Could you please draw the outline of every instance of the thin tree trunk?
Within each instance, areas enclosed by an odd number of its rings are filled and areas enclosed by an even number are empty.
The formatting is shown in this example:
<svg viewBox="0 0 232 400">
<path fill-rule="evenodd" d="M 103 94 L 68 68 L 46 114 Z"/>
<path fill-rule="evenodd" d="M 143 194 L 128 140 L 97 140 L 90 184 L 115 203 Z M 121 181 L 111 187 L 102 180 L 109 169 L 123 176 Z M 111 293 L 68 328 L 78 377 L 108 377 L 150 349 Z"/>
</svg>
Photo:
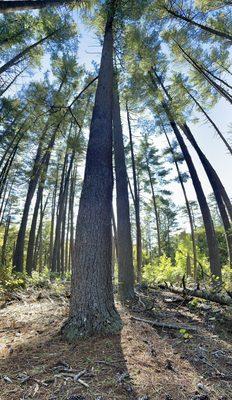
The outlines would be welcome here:
<svg viewBox="0 0 232 400">
<path fill-rule="evenodd" d="M 224 198 L 223 193 L 224 195 L 225 190 L 216 172 L 197 144 L 187 124 L 181 125 L 181 127 L 186 136 L 196 151 L 201 161 L 204 168 L 213 190 L 219 210 L 222 220 L 225 231 L 225 234 L 227 243 L 229 262 L 232 266 L 232 240 L 231 225 L 225 206 L 224 201 L 223 203 Z M 226 194 L 226 201 L 228 197 Z M 220 190 L 222 186 L 223 190 Z"/>
<path fill-rule="evenodd" d="M 186 263 L 186 275 L 187 277 L 191 277 L 192 276 L 191 263 L 191 259 L 189 254 L 187 254 Z"/>
<path fill-rule="evenodd" d="M 176 159 L 175 154 L 168 136 L 165 130 L 164 129 L 164 133 L 168 143 L 170 150 L 171 151 L 177 172 L 179 181 L 180 182 L 184 197 L 190 225 L 192 244 L 193 252 L 194 272 L 194 277 L 195 283 L 197 280 L 197 260 L 196 241 L 194 229 L 194 223 L 189 203 L 184 183 L 182 177 L 180 169 L 178 163 Z"/>
<path fill-rule="evenodd" d="M 232 41 L 232 35 L 226 32 L 223 32 L 203 24 L 199 23 L 188 17 L 180 14 L 177 12 L 164 6 L 164 8 L 167 12 L 173 16 L 178 19 L 180 19 L 189 23 L 209 33 L 223 38 L 228 40 Z"/>
<path fill-rule="evenodd" d="M 8 238 L 10 225 L 11 221 L 11 216 L 9 215 L 6 222 L 5 227 L 3 240 L 2 249 L 1 258 L 1 262 L 2 266 L 6 266 L 7 265 L 6 261 L 7 245 Z"/>
<path fill-rule="evenodd" d="M 57 160 L 57 167 L 56 172 L 55 183 L 53 193 L 52 203 L 51 218 L 50 238 L 49 247 L 49 268 L 51 272 L 52 270 L 52 260 L 54 241 L 55 220 L 56 206 L 56 202 L 58 185 L 59 169 L 59 160 Z"/>
<path fill-rule="evenodd" d="M 9 207 L 11 210 L 11 194 L 13 187 L 13 186 L 15 182 L 15 178 L 13 178 L 9 188 L 8 194 L 6 200 L 4 199 L 2 202 L 0 212 L 1 219 L 0 222 L 0 227 L 3 223 L 4 217 L 9 203 L 10 203 L 10 207 Z M 8 212 L 9 214 L 9 211 Z"/>
<path fill-rule="evenodd" d="M 17 0 L 9 1 L 5 0 L 0 2 L 0 13 L 8 13 L 18 11 L 41 9 L 48 7 L 56 7 L 62 5 L 70 4 L 75 2 L 76 4 L 76 0 Z M 79 3 L 81 3 L 81 0 L 79 0 Z"/>
<path fill-rule="evenodd" d="M 213 223 L 210 211 L 198 176 L 187 147 L 177 126 L 175 122 L 172 118 L 169 110 L 167 106 L 163 102 L 163 106 L 171 125 L 181 149 L 188 167 L 192 180 L 198 200 L 202 215 L 204 223 L 207 241 L 208 245 L 210 265 L 211 273 L 213 277 L 215 276 L 221 279 L 221 269 L 219 253 L 218 245 Z"/>
<path fill-rule="evenodd" d="M 24 29 L 20 29 L 18 32 L 14 32 L 14 34 L 10 36 L 9 34 L 5 39 L 0 40 L 0 46 L 2 46 L 8 44 L 12 39 L 16 41 L 17 43 L 17 39 L 18 39 L 20 35 L 28 33 L 27 29 L 26 28 L 22 28 Z M 7 34 L 6 32 L 5 34 Z"/>
<path fill-rule="evenodd" d="M 12 153 L 14 150 L 16 146 L 18 149 L 18 146 L 23 137 L 24 134 L 21 135 L 21 137 L 19 136 L 24 126 L 24 123 L 19 129 L 16 134 L 15 134 L 13 138 L 8 145 L 0 161 L 0 168 L 2 167 L 5 160 L 8 154 L 16 139 L 17 139 L 17 141 L 13 148 Z M 2 180 L 3 172 L 7 167 L 7 163 L 8 161 L 6 161 L 5 165 L 2 169 L 1 174 L 1 180 Z M 2 181 L 1 182 L 1 187 L 2 185 Z M 9 160 L 10 156 L 9 156 L 8 160 Z"/>
<path fill-rule="evenodd" d="M 232 215 L 232 207 L 231 202 L 229 198 L 221 181 L 216 172 L 206 157 L 199 147 L 190 129 L 186 123 L 184 123 L 179 125 L 197 153 L 201 161 L 209 180 L 213 190 L 219 209 L 220 213 L 223 223 L 225 231 L 228 252 L 229 262 L 231 266 L 232 260 L 232 243 L 231 224 L 228 215 L 228 213 L 231 219 Z M 160 84 L 160 78 L 156 75 L 159 82 Z M 172 100 L 169 95 L 170 102 Z M 167 110 L 168 112 L 168 107 L 166 104 Z M 166 105 L 163 103 L 164 107 Z M 226 212 L 225 205 L 227 209 Z"/>
<path fill-rule="evenodd" d="M 67 165 L 68 163 L 68 158 L 67 149 L 66 151 L 63 166 L 61 178 L 59 195 L 58 199 L 57 210 L 57 215 L 55 233 L 54 244 L 53 248 L 52 261 L 52 272 L 56 273 L 54 272 L 60 273 L 61 261 L 61 231 L 62 221 L 64 209 L 64 203 L 66 191 L 65 188 L 67 184 L 67 177 L 65 177 Z"/>
<path fill-rule="evenodd" d="M 39 273 L 42 273 L 43 266 L 42 264 L 43 256 L 42 258 L 43 252 L 43 204 L 41 200 L 41 205 L 40 220 L 39 241 L 39 245 L 38 252 L 39 258 L 38 267 Z"/>
<path fill-rule="evenodd" d="M 36 228 L 38 215 L 39 211 L 39 207 L 42 200 L 43 194 L 44 184 L 47 176 L 47 172 L 50 160 L 52 150 L 54 146 L 57 133 L 59 128 L 60 122 L 56 127 L 53 133 L 44 155 L 41 161 L 40 168 L 40 174 L 41 178 L 37 194 L 36 202 L 35 205 L 32 220 L 29 236 L 28 246 L 27 251 L 26 270 L 29 275 L 31 275 L 33 269 L 34 261 L 33 263 L 34 255 L 34 249 L 36 234 Z"/>
<path fill-rule="evenodd" d="M 68 272 L 69 254 L 70 233 L 70 228 L 69 207 L 69 203 L 71 191 L 71 181 L 68 195 L 67 196 L 66 213 L 67 223 L 67 227 L 65 233 L 65 247 L 64 264 L 64 268 L 66 274 Z"/>
<path fill-rule="evenodd" d="M 226 86 L 230 89 L 232 89 L 232 86 L 227 82 L 221 78 L 214 74 L 214 73 L 204 66 L 202 66 L 202 69 L 207 73 L 213 78 L 216 80 L 217 80 L 221 83 Z"/>
<path fill-rule="evenodd" d="M 39 258 L 38 265 L 40 274 L 42 271 L 42 255 L 43 251 L 42 247 L 43 235 L 43 220 L 47 204 L 49 196 L 48 194 L 45 203 L 43 207 L 43 198 L 41 199 L 40 208 L 40 219 L 37 234 L 35 245 L 35 249 L 33 263 L 33 270 L 36 270 L 37 266 L 37 261 Z"/>
<path fill-rule="evenodd" d="M 232 222 L 232 205 L 229 197 L 221 181 L 216 172 L 204 154 L 201 150 L 192 134 L 190 129 L 186 123 L 180 125 L 186 136 L 190 142 L 197 153 L 200 159 L 205 170 L 212 187 L 215 192 L 215 196 L 217 200 L 218 193 L 221 196 L 226 207 L 228 213 Z M 161 78 L 156 74 L 157 79 L 162 88 L 164 87 L 163 82 L 161 85 Z M 156 84 L 151 74 L 150 76 L 152 81 L 155 86 Z M 171 103 L 172 99 L 168 93 L 168 98 Z M 167 90 L 165 90 L 165 94 L 167 94 Z M 222 201 L 219 199 L 219 204 Z"/>
<path fill-rule="evenodd" d="M 204 223 L 209 253 L 210 266 L 212 277 L 217 277 L 221 280 L 221 269 L 219 251 L 218 244 L 214 227 L 211 215 L 205 195 L 203 190 L 196 170 L 191 158 L 190 154 L 179 129 L 171 114 L 168 104 L 163 100 L 162 106 L 166 114 L 175 135 L 179 144 L 186 162 L 188 166 L 189 171 L 196 194 L 201 211 Z M 157 88 L 156 82 L 150 73 L 151 80 L 155 88 Z"/>
<path fill-rule="evenodd" d="M 46 133 L 46 128 L 41 136 L 37 150 L 32 171 L 31 176 L 29 183 L 27 194 L 24 206 L 23 214 L 18 234 L 17 239 L 13 262 L 14 267 L 17 272 L 23 272 L 24 247 L 25 237 L 28 218 L 31 202 L 33 198 L 39 178 L 40 174 L 40 168 L 39 166 L 41 155 L 43 140 Z"/>
<path fill-rule="evenodd" d="M 68 264 L 69 266 L 68 270 L 70 271 L 73 266 L 74 246 L 74 199 L 75 195 L 76 177 L 76 169 L 74 169 L 71 180 L 70 193 L 69 208 L 70 228 L 70 236 L 69 255 L 69 260 Z"/>
<path fill-rule="evenodd" d="M 8 175 L 16 155 L 16 153 L 18 149 L 18 143 L 17 143 L 12 152 L 3 169 L 1 172 L 0 177 L 0 200 L 2 196 L 2 195 Z"/>
<path fill-rule="evenodd" d="M 232 148 L 221 132 L 220 130 L 208 114 L 201 105 L 191 93 L 186 86 L 183 85 L 184 88 L 188 94 L 200 110 L 205 116 L 207 119 L 211 124 L 223 142 L 227 148 L 231 155 L 232 155 Z"/>
<path fill-rule="evenodd" d="M 1 144 L 6 136 L 7 138 L 8 133 L 10 133 L 12 129 L 12 128 L 16 123 L 17 122 L 18 124 L 18 119 L 23 115 L 26 109 L 26 107 L 24 107 L 14 118 L 13 120 L 8 127 L 2 134 L 0 138 L 0 142 Z M 27 122 L 28 118 L 28 116 L 23 122 L 23 123 L 19 129 L 21 129 L 23 128 L 25 123 Z"/>
<path fill-rule="evenodd" d="M 149 179 L 152 195 L 153 204 L 156 218 L 156 228 L 157 232 L 158 250 L 158 257 L 160 258 L 162 255 L 161 241 L 160 232 L 158 209 L 157 204 L 156 197 L 154 189 L 154 185 L 153 185 L 151 172 L 149 164 L 148 159 L 146 159 L 146 163 Z"/>
<path fill-rule="evenodd" d="M 50 33 L 43 38 L 34 43 L 23 50 L 6 63 L 2 66 L 0 68 L 0 75 L 5 72 L 11 67 L 13 66 L 19 61 L 26 55 L 30 53 L 30 51 L 43 43 L 49 38 L 54 35 L 57 31 L 52 31 L 54 32 Z"/>
<path fill-rule="evenodd" d="M 4 214 L 5 205 L 8 201 L 10 193 L 10 189 L 7 197 L 8 198 L 6 198 L 9 182 L 6 182 L 6 184 L 3 192 L 1 193 L 3 193 L 2 198 L 0 209 L 0 213 L 1 221 L 2 221 Z M 1 223 L 0 221 L 0 225 L 1 227 Z M 1 200 L 1 196 L 0 198 Z"/>
<path fill-rule="evenodd" d="M 60 246 L 61 252 L 61 276 L 64 276 L 66 270 L 65 255 L 65 247 L 66 249 L 65 243 L 66 223 L 67 209 L 67 205 L 69 189 L 69 178 L 68 181 L 67 186 L 66 188 L 63 203 L 64 201 L 64 208 L 62 217 L 61 232 L 61 241 Z"/>
<path fill-rule="evenodd" d="M 117 228 L 116 223 L 114 210 L 112 210 L 112 226 L 113 230 L 114 242 L 115 249 L 117 262 L 118 262 L 118 253 L 119 255 L 118 246 L 118 239 Z"/>
<path fill-rule="evenodd" d="M 136 223 L 136 250 L 137 264 L 137 282 L 140 284 L 142 281 L 142 244 L 141 233 L 140 212 L 140 206 L 138 190 L 137 177 L 134 152 L 132 134 L 130 119 L 130 116 L 129 111 L 127 103 L 126 105 L 127 118 L 129 131 L 130 146 L 131 152 L 132 170 L 133 174 L 134 192 L 135 215 Z"/>
<path fill-rule="evenodd" d="M 77 224 L 74 262 L 71 287 L 71 296 L 70 317 L 61 330 L 68 341 L 74 341 L 81 337 L 90 336 L 96 334 L 108 334 L 118 332 L 122 327 L 120 318 L 115 308 L 114 304 L 112 278 L 112 236 L 111 232 L 113 179 L 112 168 L 112 113 L 113 79 L 113 24 L 115 9 L 114 1 L 111 1 L 105 31 L 99 76 L 90 130 L 90 136 L 88 145 L 84 180 L 81 194 Z"/>
<path fill-rule="evenodd" d="M 4 96 L 3 95 L 15 82 L 20 75 L 25 71 L 27 67 L 23 68 L 19 73 L 17 73 L 10 83 L 4 88 L 6 89 L 0 90 L 0 96 Z"/>
<path fill-rule="evenodd" d="M 125 302 L 134 298 L 134 278 L 133 255 L 131 233 L 130 214 L 128 192 L 127 173 L 123 139 L 123 135 L 120 112 L 120 105 L 119 100 L 117 79 L 115 75 L 114 84 L 113 107 L 113 127 L 115 167 L 116 181 L 117 205 L 117 221 L 118 255 L 118 284 L 120 301 Z"/>
<path fill-rule="evenodd" d="M 190 129 L 186 123 L 180 125 L 181 128 L 197 153 L 201 161 L 213 189 L 214 190 L 219 192 L 226 206 L 229 215 L 232 222 L 232 205 L 229 197 L 219 177 L 209 161 L 208 160 L 198 145 Z M 215 196 L 217 199 L 217 196 L 215 192 Z"/>
<path fill-rule="evenodd" d="M 232 96 L 223 88 L 214 81 L 202 68 L 184 49 L 175 39 L 174 41 L 182 52 L 183 52 L 185 60 L 193 66 L 209 83 L 216 91 L 228 101 L 229 101 L 230 104 L 232 104 Z"/>
</svg>

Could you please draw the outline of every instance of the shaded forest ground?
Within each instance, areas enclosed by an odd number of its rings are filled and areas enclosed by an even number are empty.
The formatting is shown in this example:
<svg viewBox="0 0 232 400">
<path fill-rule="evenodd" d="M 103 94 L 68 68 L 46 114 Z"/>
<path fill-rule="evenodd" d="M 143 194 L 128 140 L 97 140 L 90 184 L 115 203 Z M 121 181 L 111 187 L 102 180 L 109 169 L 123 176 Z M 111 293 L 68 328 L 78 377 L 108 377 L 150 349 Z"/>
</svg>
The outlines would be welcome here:
<svg viewBox="0 0 232 400">
<path fill-rule="evenodd" d="M 67 290 L 54 287 L 50 289 L 28 289 L 4 299 L 1 304 L 0 335 L 1 339 L 0 356 L 0 400 L 34 399 L 65 400 L 122 400 L 126 399 L 143 400 L 196 400 L 228 400 L 232 399 L 232 320 L 227 308 L 205 302 L 184 300 L 180 297 L 167 292 L 158 290 L 141 295 L 142 302 L 135 304 L 132 311 L 118 306 L 124 322 L 124 327 L 121 335 L 84 341 L 71 345 L 62 341 L 58 331 L 67 315 L 69 300 Z M 155 319 L 160 322 L 190 325 L 197 328 L 196 332 L 192 332 L 158 328 L 131 319 L 132 315 L 140 318 Z M 154 304 L 153 310 L 143 311 L 143 302 Z"/>
</svg>

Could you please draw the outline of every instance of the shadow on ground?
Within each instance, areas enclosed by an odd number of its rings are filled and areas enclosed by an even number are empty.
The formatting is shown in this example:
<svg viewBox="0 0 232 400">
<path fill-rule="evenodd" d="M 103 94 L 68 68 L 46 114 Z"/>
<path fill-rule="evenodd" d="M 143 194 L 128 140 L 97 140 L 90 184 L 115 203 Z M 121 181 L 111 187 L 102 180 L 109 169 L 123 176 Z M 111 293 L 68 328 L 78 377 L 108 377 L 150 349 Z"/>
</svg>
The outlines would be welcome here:
<svg viewBox="0 0 232 400">
<path fill-rule="evenodd" d="M 138 399 L 128 372 L 121 345 L 121 335 L 104 338 L 97 338 L 79 341 L 75 346 L 65 343 L 59 334 L 60 326 L 67 313 L 67 304 L 45 300 L 38 302 L 11 305 L 3 312 L 1 328 L 2 358 L 0 365 L 2 377 L 0 381 L 1 389 L 0 400 L 12 399 L 16 400 L 23 399 L 75 400 L 102 399 Z M 79 380 L 75 377 L 80 373 L 83 373 Z"/>
<path fill-rule="evenodd" d="M 204 317 L 196 311 L 190 311 L 185 304 L 165 303 L 165 295 L 157 292 L 152 317 L 161 321 L 177 323 L 192 323 L 198 328 L 198 332 L 187 339 L 179 331 L 156 329 L 147 324 L 131 320 L 132 314 L 144 318 L 151 317 L 142 311 L 134 312 L 118 307 L 124 322 L 124 327 L 121 334 L 106 338 L 96 338 L 78 342 L 75 346 L 62 341 L 59 332 L 62 323 L 67 316 L 68 302 L 65 297 L 55 298 L 42 296 L 24 299 L 24 302 L 15 302 L 1 311 L 0 329 L 1 337 L 1 384 L 0 400 L 14 399 L 57 400 L 180 400 L 204 399 L 217 400 L 230 400 L 232 396 L 231 381 L 222 378 L 218 373 L 231 376 L 232 358 L 231 337 L 221 330 L 218 334 L 215 325 L 215 321 L 210 319 L 210 314 Z M 85 371 L 78 381 L 75 377 L 78 373 Z"/>
<path fill-rule="evenodd" d="M 180 333 L 178 330 L 162 329 L 155 329 L 156 334 L 158 333 L 160 338 L 166 342 L 167 346 L 173 348 L 173 354 L 178 355 L 180 362 L 171 357 L 170 368 L 174 374 L 178 371 L 181 371 L 183 365 L 187 362 L 194 370 L 197 374 L 198 380 L 194 382 L 196 391 L 195 395 L 206 399 L 215 400 L 228 400 L 232 399 L 232 319 L 231 312 L 227 307 L 204 301 L 198 300 L 197 306 L 193 307 L 185 301 L 181 301 L 180 296 L 176 296 L 168 292 L 154 292 L 155 301 L 153 310 L 145 313 L 147 319 L 155 319 L 161 322 L 167 322 L 176 324 L 180 326 L 183 324 L 196 327 L 197 333 L 189 331 Z"/>
</svg>

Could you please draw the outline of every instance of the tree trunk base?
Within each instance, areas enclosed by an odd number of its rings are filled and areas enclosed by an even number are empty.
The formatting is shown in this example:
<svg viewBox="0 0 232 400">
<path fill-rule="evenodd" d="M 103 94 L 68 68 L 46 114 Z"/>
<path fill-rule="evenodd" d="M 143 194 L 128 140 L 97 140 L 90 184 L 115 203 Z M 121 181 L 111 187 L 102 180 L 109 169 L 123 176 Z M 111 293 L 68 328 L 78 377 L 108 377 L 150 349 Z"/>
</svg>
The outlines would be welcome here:
<svg viewBox="0 0 232 400">
<path fill-rule="evenodd" d="M 127 288 L 123 287 L 119 285 L 118 286 L 118 293 L 120 301 L 122 304 L 130 302 L 135 300 L 136 296 L 133 287 Z"/>
<path fill-rule="evenodd" d="M 91 314 L 88 315 L 83 313 L 76 314 L 75 316 L 70 316 L 64 324 L 61 329 L 61 333 L 64 339 L 69 342 L 73 342 L 93 336 L 101 336 L 117 334 L 121 331 L 123 325 L 120 316 L 116 310 L 112 309 L 104 314 L 98 316 Z"/>
</svg>

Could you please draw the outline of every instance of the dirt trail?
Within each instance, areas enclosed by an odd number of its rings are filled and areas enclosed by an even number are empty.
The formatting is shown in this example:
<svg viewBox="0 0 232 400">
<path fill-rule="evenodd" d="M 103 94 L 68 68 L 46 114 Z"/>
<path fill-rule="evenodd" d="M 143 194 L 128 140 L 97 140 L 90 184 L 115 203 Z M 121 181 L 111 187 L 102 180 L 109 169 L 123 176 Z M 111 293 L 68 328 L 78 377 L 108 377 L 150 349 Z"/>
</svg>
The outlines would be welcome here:
<svg viewBox="0 0 232 400">
<path fill-rule="evenodd" d="M 151 292 L 145 299 L 154 300 L 154 309 L 146 313 L 141 306 L 135 305 L 133 312 L 122 308 L 118 305 L 124 324 L 122 333 L 113 337 L 92 339 L 87 341 L 81 341 L 74 346 L 63 342 L 59 334 L 60 327 L 68 313 L 68 300 L 65 295 L 43 290 L 29 290 L 20 294 L 20 300 L 16 300 L 9 304 L 2 304 L 0 326 L 0 400 L 34 399 L 39 400 L 122 400 L 126 399 L 141 400 L 232 400 L 232 328 L 230 316 L 226 315 L 226 308 L 199 302 L 194 307 L 184 301 L 178 296 L 162 291 Z M 197 328 L 197 333 L 193 332 L 155 328 L 147 324 L 131 320 L 131 316 L 178 324 L 190 324 Z M 221 320 L 221 325 L 216 321 Z"/>
</svg>

